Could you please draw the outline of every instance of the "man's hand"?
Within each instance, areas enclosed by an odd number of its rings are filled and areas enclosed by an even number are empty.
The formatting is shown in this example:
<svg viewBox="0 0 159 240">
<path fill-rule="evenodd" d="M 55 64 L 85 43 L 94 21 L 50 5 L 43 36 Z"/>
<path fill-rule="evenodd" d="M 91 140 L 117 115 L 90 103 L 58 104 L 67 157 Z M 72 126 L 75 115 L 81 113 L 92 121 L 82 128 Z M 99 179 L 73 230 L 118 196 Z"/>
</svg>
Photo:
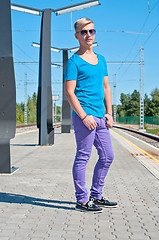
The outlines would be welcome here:
<svg viewBox="0 0 159 240">
<path fill-rule="evenodd" d="M 107 120 L 107 124 L 106 125 L 108 128 L 113 126 L 113 117 L 109 114 L 105 114 L 105 116 Z"/>
<path fill-rule="evenodd" d="M 97 124 L 92 115 L 87 115 L 87 116 L 83 121 L 84 125 L 90 130 L 92 130 L 96 128 L 97 126 Z"/>
</svg>

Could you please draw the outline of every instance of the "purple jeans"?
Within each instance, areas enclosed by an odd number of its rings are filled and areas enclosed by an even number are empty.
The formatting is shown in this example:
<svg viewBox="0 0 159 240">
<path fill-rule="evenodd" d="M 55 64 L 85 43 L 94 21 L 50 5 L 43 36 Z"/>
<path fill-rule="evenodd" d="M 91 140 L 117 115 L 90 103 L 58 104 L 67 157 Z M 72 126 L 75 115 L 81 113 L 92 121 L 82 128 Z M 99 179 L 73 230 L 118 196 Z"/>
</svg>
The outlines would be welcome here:
<svg viewBox="0 0 159 240">
<path fill-rule="evenodd" d="M 96 199 L 102 199 L 102 191 L 104 184 L 105 178 L 107 174 L 109 168 L 112 162 L 114 157 L 109 129 L 106 126 L 106 121 L 105 117 L 101 118 L 95 117 L 94 118 L 98 126 L 93 130 L 89 130 L 84 124 L 78 116 L 72 116 L 72 121 L 74 128 L 77 146 L 77 150 L 73 167 L 73 176 L 75 188 L 76 192 L 75 191 L 76 198 L 78 202 L 83 203 L 88 201 L 88 192 L 85 186 L 85 177 L 86 167 L 88 162 L 91 155 L 92 148 L 93 144 L 96 148 L 99 156 L 99 158 L 95 166 L 94 171 L 91 189 L 90 188 L 91 193 L 90 195 Z"/>
</svg>

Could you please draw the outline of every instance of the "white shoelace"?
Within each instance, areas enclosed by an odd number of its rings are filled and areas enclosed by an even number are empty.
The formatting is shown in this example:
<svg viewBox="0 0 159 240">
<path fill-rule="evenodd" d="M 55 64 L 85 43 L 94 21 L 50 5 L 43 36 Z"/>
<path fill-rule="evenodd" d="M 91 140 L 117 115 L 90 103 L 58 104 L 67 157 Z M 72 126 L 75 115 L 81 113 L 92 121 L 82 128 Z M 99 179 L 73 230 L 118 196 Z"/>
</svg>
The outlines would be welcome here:
<svg viewBox="0 0 159 240">
<path fill-rule="evenodd" d="M 93 201 L 91 200 L 88 202 L 88 206 L 91 207 L 93 206 Z"/>
<path fill-rule="evenodd" d="M 103 200 L 107 200 L 104 196 L 103 199 Z"/>
</svg>

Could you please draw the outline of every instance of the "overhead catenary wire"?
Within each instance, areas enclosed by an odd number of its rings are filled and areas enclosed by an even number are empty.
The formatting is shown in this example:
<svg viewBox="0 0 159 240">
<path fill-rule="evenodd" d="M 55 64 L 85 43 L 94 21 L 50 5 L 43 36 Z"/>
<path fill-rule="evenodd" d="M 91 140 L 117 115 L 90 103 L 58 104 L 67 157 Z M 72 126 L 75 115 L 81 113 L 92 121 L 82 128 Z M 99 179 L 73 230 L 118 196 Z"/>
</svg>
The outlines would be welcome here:
<svg viewBox="0 0 159 240">
<path fill-rule="evenodd" d="M 36 72 L 27 65 L 29 64 L 24 64 L 24 67 L 28 68 L 31 72 L 32 71 L 37 77 L 37 72 Z"/>
<path fill-rule="evenodd" d="M 150 35 L 144 42 L 142 45 L 145 46 L 146 44 L 152 36 L 159 26 L 159 24 L 157 24 Z"/>
<path fill-rule="evenodd" d="M 31 57 L 23 50 L 14 42 L 13 41 L 13 45 L 14 45 L 26 56 L 32 60 L 35 61 L 32 57 Z M 26 65 L 25 67 L 29 69 L 36 75 L 37 75 L 37 72 L 36 72 L 28 66 Z M 16 59 L 14 56 L 13 59 Z"/>
<path fill-rule="evenodd" d="M 33 61 L 35 61 L 32 57 L 27 54 L 22 48 L 21 50 L 21 46 L 20 48 L 14 41 L 13 44 L 14 45 L 22 52 L 24 52 L 22 53 Z"/>
<path fill-rule="evenodd" d="M 150 36 L 143 42 L 142 46 L 145 47 L 145 46 L 155 32 L 159 26 L 159 24 L 157 24 L 153 30 Z M 128 70 L 132 65 L 131 63 L 126 69 L 122 75 L 121 80 L 123 76 Z M 139 50 L 134 57 L 132 61 L 133 62 L 139 54 Z"/>
<path fill-rule="evenodd" d="M 133 34 L 146 35 L 150 35 L 149 33 L 143 32 L 144 33 L 140 32 L 136 32 L 125 30 L 106 30 L 108 29 L 100 30 L 99 28 L 98 32 L 103 32 L 116 33 L 116 32 L 120 33 Z M 38 30 L 31 30 L 27 29 L 29 30 L 25 29 L 26 30 L 22 29 L 16 29 L 12 31 L 15 32 L 31 32 L 40 31 Z M 69 32 L 73 30 L 66 29 L 68 30 L 64 29 L 58 30 L 60 29 L 56 30 L 53 31 L 55 32 Z"/>
<path fill-rule="evenodd" d="M 121 31 L 116 30 L 112 31 L 105 30 L 103 31 L 110 32 L 116 32 L 127 33 L 141 35 L 149 35 L 151 37 L 148 33 L 143 33 L 131 32 L 123 30 Z M 147 41 L 149 41 L 150 38 L 149 37 Z M 62 29 L 61 31 L 63 31 Z M 26 67 L 27 67 L 27 66 L 26 65 Z M 29 68 L 29 67 L 28 66 L 28 68 Z M 31 70 L 31 69 L 30 68 L 30 70 Z"/>
<path fill-rule="evenodd" d="M 147 16 L 140 30 L 140 34 L 141 32 L 145 26 L 145 25 L 147 22 L 150 16 L 150 15 L 155 8 L 156 8 L 157 4 L 159 4 L 159 0 L 157 0 L 157 1 L 153 6 L 150 12 Z M 135 40 L 126 57 L 124 61 L 126 61 L 133 49 L 139 37 L 139 35 L 138 35 Z M 122 65 L 120 65 L 116 71 L 117 72 L 121 69 Z M 134 59 L 133 57 L 133 61 L 135 59 L 139 52 L 140 51 L 138 51 L 135 57 Z M 150 37 L 152 33 L 151 31 L 151 34 L 148 36 Z M 128 69 L 130 66 L 127 67 L 127 68 Z"/>
<path fill-rule="evenodd" d="M 117 32 L 120 33 L 124 33 L 131 34 L 144 35 L 151 35 L 149 33 L 135 32 L 124 30 L 98 30 L 98 32 L 105 32 L 114 33 L 112 32 L 117 33 Z"/>
</svg>

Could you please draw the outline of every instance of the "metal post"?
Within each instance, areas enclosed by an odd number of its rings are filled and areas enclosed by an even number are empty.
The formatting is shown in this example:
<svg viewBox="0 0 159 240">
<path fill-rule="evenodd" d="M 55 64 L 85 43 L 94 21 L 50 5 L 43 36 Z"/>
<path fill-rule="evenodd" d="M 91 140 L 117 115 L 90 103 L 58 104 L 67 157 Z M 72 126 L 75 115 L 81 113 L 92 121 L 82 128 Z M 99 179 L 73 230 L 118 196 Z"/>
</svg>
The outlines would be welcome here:
<svg viewBox="0 0 159 240">
<path fill-rule="evenodd" d="M 11 15 L 10 0 L 0 0 L 0 35 L 1 33 L 0 40 L 0 173 L 11 173 L 10 152 L 10 139 L 14 138 L 15 134 L 16 126 L 16 93 L 15 82 L 13 62 L 12 49 L 12 40 L 11 19 Z"/>
<path fill-rule="evenodd" d="M 63 93 L 62 110 L 62 133 L 70 133 L 71 125 L 71 108 L 69 103 L 67 99 L 65 94 L 64 83 L 64 79 L 65 69 L 68 58 L 68 51 L 67 49 L 63 49 Z"/>
<path fill-rule="evenodd" d="M 116 109 L 117 111 L 116 106 L 116 73 L 114 73 L 113 89 L 113 113 L 114 117 L 113 115 L 114 119 L 114 123 L 116 123 Z"/>
<path fill-rule="evenodd" d="M 138 130 L 143 131 L 144 131 L 144 47 L 140 47 L 140 129 Z"/>
<path fill-rule="evenodd" d="M 56 102 L 55 100 L 55 128 L 56 126 L 57 118 L 56 120 L 57 115 Z"/>
<path fill-rule="evenodd" d="M 54 100 L 53 103 L 53 116 L 55 117 L 54 104 Z M 55 121 L 53 117 L 53 125 Z"/>
<path fill-rule="evenodd" d="M 51 10 L 49 9 L 45 9 L 42 16 L 41 31 L 40 49 L 39 80 L 38 92 L 37 109 L 37 126 L 39 129 L 39 145 L 50 145 L 54 144 L 54 131 L 52 119 L 52 101 L 51 80 Z"/>
<path fill-rule="evenodd" d="M 28 100 L 27 93 L 27 73 L 25 73 L 24 89 L 25 94 L 24 92 L 25 98 L 24 111 L 24 122 L 26 126 L 27 124 L 27 104 Z"/>
</svg>

